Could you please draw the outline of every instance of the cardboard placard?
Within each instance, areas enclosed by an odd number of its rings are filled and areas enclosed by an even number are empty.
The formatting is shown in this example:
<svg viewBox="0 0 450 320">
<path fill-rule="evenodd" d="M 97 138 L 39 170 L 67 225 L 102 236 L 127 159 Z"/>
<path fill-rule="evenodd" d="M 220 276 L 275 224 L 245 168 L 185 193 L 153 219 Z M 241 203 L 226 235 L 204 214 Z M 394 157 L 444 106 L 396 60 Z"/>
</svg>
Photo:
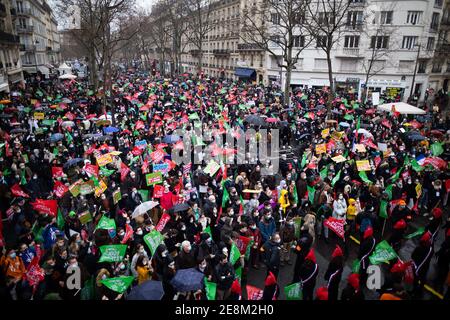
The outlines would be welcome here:
<svg viewBox="0 0 450 320">
<path fill-rule="evenodd" d="M 360 161 L 356 161 L 356 163 L 358 171 L 369 171 L 371 170 L 371 166 L 370 165 L 369 160 L 358 160 Z"/>
<path fill-rule="evenodd" d="M 157 184 L 164 182 L 163 181 L 162 173 L 160 172 L 156 172 L 154 173 L 150 173 L 146 175 L 146 180 L 147 186 L 149 186 Z"/>
</svg>

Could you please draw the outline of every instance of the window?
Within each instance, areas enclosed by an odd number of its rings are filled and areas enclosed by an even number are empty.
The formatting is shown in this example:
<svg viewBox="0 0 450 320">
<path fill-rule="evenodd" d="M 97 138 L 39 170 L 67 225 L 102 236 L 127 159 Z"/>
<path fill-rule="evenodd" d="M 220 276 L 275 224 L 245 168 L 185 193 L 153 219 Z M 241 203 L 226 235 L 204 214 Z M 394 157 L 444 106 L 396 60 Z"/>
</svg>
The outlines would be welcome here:
<svg viewBox="0 0 450 320">
<path fill-rule="evenodd" d="M 403 39 L 402 45 L 402 49 L 413 49 L 416 44 L 418 37 L 416 36 L 404 36 Z"/>
<path fill-rule="evenodd" d="M 333 25 L 335 20 L 332 14 L 333 13 L 327 12 L 319 12 L 318 19 L 318 24 L 325 25 Z"/>
<path fill-rule="evenodd" d="M 327 40 L 327 36 L 318 36 L 317 39 L 316 47 L 320 48 L 325 47 L 327 47 L 328 43 Z"/>
<path fill-rule="evenodd" d="M 427 42 L 427 46 L 426 49 L 430 51 L 434 50 L 435 38 L 433 37 L 429 37 Z"/>
<path fill-rule="evenodd" d="M 430 28 L 432 30 L 437 31 L 439 23 L 439 18 L 440 14 L 435 12 L 436 13 L 433 13 L 431 21 Z"/>
<path fill-rule="evenodd" d="M 274 25 L 275 24 L 279 25 L 281 20 L 281 18 L 279 14 L 277 13 L 272 13 L 271 16 L 271 21 Z"/>
<path fill-rule="evenodd" d="M 389 46 L 389 36 L 372 36 L 371 39 L 371 43 L 370 48 L 373 49 L 375 48 L 380 49 L 387 49 Z"/>
<path fill-rule="evenodd" d="M 441 73 L 443 64 L 442 62 L 435 62 L 432 67 L 432 72 L 435 73 Z"/>
<path fill-rule="evenodd" d="M 357 60 L 355 59 L 342 59 L 341 62 L 341 71 L 346 72 L 355 72 L 357 69 Z"/>
<path fill-rule="evenodd" d="M 354 29 L 358 26 L 362 25 L 363 16 L 363 12 L 361 11 L 349 11 L 347 15 L 347 26 L 351 26 Z"/>
<path fill-rule="evenodd" d="M 301 13 L 296 13 L 294 16 L 294 24 L 298 24 L 300 25 L 304 23 L 305 21 L 305 13 L 303 12 L 299 12 Z"/>
<path fill-rule="evenodd" d="M 302 70 L 303 68 L 303 58 L 299 58 L 295 64 L 295 66 L 297 70 Z"/>
<path fill-rule="evenodd" d="M 299 47 L 304 47 L 305 45 L 305 36 L 294 36 L 293 43 L 294 41 L 294 45 L 293 46 L 298 48 Z"/>
<path fill-rule="evenodd" d="M 360 36 L 345 36 L 344 45 L 345 48 L 358 48 L 359 46 L 359 42 Z"/>
<path fill-rule="evenodd" d="M 314 68 L 317 69 L 322 69 L 320 70 L 326 69 L 328 68 L 327 61 L 327 59 L 315 59 L 314 62 L 315 62 L 314 64 Z"/>
<path fill-rule="evenodd" d="M 374 61 L 369 60 L 368 62 L 370 66 L 370 62 L 372 65 L 372 69 L 376 72 L 378 72 L 384 69 L 386 64 L 386 61 L 384 60 L 372 60 Z"/>
<path fill-rule="evenodd" d="M 441 8 L 443 4 L 443 0 L 435 0 L 434 2 L 434 6 L 440 8 Z"/>
<path fill-rule="evenodd" d="M 418 68 L 417 73 L 426 73 L 427 61 L 425 60 L 420 60 L 418 64 Z"/>
<path fill-rule="evenodd" d="M 393 16 L 393 11 L 381 11 L 380 22 L 380 24 L 392 24 Z"/>
<path fill-rule="evenodd" d="M 414 61 L 408 60 L 400 60 L 399 63 L 399 70 L 402 71 L 413 71 L 412 69 L 414 65 Z"/>
<path fill-rule="evenodd" d="M 351 0 L 348 2 L 353 3 L 364 3 L 364 0 Z"/>
<path fill-rule="evenodd" d="M 409 24 L 415 25 L 419 23 L 420 23 L 420 19 L 422 12 L 420 11 L 408 11 L 407 18 L 407 19 L 406 23 Z"/>
</svg>

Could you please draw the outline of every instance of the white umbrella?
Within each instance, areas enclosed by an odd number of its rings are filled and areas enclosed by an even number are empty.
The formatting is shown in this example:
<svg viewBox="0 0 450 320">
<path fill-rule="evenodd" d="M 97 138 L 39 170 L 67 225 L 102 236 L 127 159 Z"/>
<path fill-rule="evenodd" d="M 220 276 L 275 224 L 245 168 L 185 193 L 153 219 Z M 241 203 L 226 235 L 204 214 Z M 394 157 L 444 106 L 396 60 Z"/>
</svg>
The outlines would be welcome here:
<svg viewBox="0 0 450 320">
<path fill-rule="evenodd" d="M 426 111 L 406 103 L 402 102 L 397 102 L 399 103 L 393 103 L 383 104 L 378 106 L 377 109 L 384 111 L 390 112 L 393 111 L 393 106 L 395 110 L 395 111 L 400 113 L 401 114 L 426 114 Z"/>
<path fill-rule="evenodd" d="M 358 129 L 358 133 L 361 134 L 362 134 L 367 137 L 373 138 L 373 136 L 370 132 L 365 129 Z"/>
<path fill-rule="evenodd" d="M 64 79 L 62 80 L 68 79 L 73 80 L 71 79 L 76 79 L 77 77 L 76 75 L 70 74 L 64 74 L 60 76 L 59 75 L 59 79 Z"/>
<path fill-rule="evenodd" d="M 144 202 L 135 208 L 135 209 L 132 214 L 132 218 L 135 218 L 143 214 L 157 206 L 160 203 L 153 201 L 147 201 L 145 202 Z"/>
<path fill-rule="evenodd" d="M 61 126 L 64 127 L 74 127 L 75 125 L 76 124 L 72 121 L 66 121 L 62 122 Z"/>
</svg>

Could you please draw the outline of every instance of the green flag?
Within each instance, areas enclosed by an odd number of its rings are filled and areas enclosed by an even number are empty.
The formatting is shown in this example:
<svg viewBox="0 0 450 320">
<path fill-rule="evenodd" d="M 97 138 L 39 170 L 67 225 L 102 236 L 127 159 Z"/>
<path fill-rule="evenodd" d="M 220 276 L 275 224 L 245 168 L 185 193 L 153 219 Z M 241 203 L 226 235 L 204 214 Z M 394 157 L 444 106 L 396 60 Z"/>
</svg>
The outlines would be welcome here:
<svg viewBox="0 0 450 320">
<path fill-rule="evenodd" d="M 387 212 L 387 208 L 388 202 L 384 200 L 381 200 L 380 203 L 379 213 L 379 217 L 386 219 L 388 218 Z"/>
<path fill-rule="evenodd" d="M 339 171 L 336 176 L 332 179 L 331 183 L 334 188 L 335 183 L 338 181 L 339 181 L 341 175 L 341 171 L 343 169 L 339 170 Z"/>
<path fill-rule="evenodd" d="M 403 169 L 403 167 L 401 167 L 391 178 L 391 182 L 394 183 L 398 180 Z"/>
<path fill-rule="evenodd" d="M 224 191 L 223 190 L 222 203 L 222 208 L 224 208 L 229 200 L 229 194 L 227 189 L 224 185 L 223 187 Z"/>
<path fill-rule="evenodd" d="M 139 190 L 138 191 L 138 192 L 141 196 L 143 201 L 146 202 L 144 201 L 148 201 L 149 197 L 149 190 L 141 189 Z"/>
<path fill-rule="evenodd" d="M 115 220 L 109 218 L 104 215 L 103 215 L 97 225 L 96 230 L 99 229 L 105 229 L 107 230 L 114 229 L 115 231 L 116 227 Z"/>
<path fill-rule="evenodd" d="M 431 145 L 431 151 L 433 155 L 433 156 L 437 156 L 441 155 L 444 151 L 443 146 L 442 148 L 443 143 L 437 142 L 436 142 Z"/>
<path fill-rule="evenodd" d="M 93 300 L 95 299 L 94 278 L 93 276 L 86 280 L 82 289 L 81 290 L 80 295 L 80 299 L 83 300 Z"/>
<path fill-rule="evenodd" d="M 328 165 L 324 167 L 320 172 L 320 176 L 323 181 L 327 176 L 328 174 Z"/>
<path fill-rule="evenodd" d="M 389 244 L 386 240 L 384 240 L 379 243 L 376 246 L 374 251 L 370 257 L 369 256 L 370 263 L 375 265 L 378 264 L 385 262 L 387 263 L 390 260 L 397 258 L 397 255 L 395 251 Z"/>
<path fill-rule="evenodd" d="M 65 225 L 65 220 L 60 210 L 60 208 L 58 208 L 57 219 L 57 223 L 58 229 L 63 230 L 63 229 Z"/>
<path fill-rule="evenodd" d="M 65 136 L 67 140 L 68 144 L 71 144 L 73 140 L 73 138 L 69 132 L 66 132 Z"/>
<path fill-rule="evenodd" d="M 301 221 L 302 221 L 301 217 L 294 217 L 293 219 L 294 223 L 295 237 L 298 238 L 300 237 Z"/>
<path fill-rule="evenodd" d="M 372 184 L 374 183 L 370 180 L 369 180 L 365 171 L 359 171 L 359 175 L 363 182 L 367 183 L 368 184 Z"/>
<path fill-rule="evenodd" d="M 405 236 L 404 238 L 409 239 L 411 239 L 417 236 L 421 235 L 425 232 L 425 228 L 423 227 L 419 227 L 416 231 L 410 234 Z"/>
<path fill-rule="evenodd" d="M 198 120 L 200 119 L 196 111 L 195 113 L 191 114 L 188 116 L 189 120 Z"/>
<path fill-rule="evenodd" d="M 294 185 L 293 194 L 293 200 L 295 204 L 298 204 L 299 202 L 298 200 L 298 196 L 296 184 Z M 242 196 L 241 197 L 242 199 Z"/>
<path fill-rule="evenodd" d="M 360 116 L 358 116 L 358 119 L 356 125 L 356 130 L 359 130 L 360 128 Z"/>
<path fill-rule="evenodd" d="M 246 250 L 244 259 L 247 260 L 250 258 L 250 254 L 252 246 L 254 245 L 254 241 L 252 239 L 248 244 Z"/>
<path fill-rule="evenodd" d="M 286 295 L 286 300 L 302 300 L 302 292 L 301 283 L 299 282 L 292 284 L 284 287 L 285 297 Z"/>
<path fill-rule="evenodd" d="M 301 168 L 302 170 L 305 166 L 307 161 L 307 157 L 306 152 L 304 152 L 302 158 L 301 164 Z"/>
<path fill-rule="evenodd" d="M 35 242 L 39 243 L 43 243 L 44 241 L 42 234 L 44 229 L 44 228 L 38 226 L 37 220 L 33 225 L 32 232 L 33 233 Z"/>
<path fill-rule="evenodd" d="M 106 245 L 100 246 L 101 258 L 100 256 L 99 262 L 118 262 L 122 261 L 125 255 L 127 247 L 127 245 L 123 244 L 118 244 L 114 245 Z"/>
<path fill-rule="evenodd" d="M 122 276 L 114 278 L 109 278 L 101 280 L 101 283 L 111 290 L 117 292 L 117 293 L 121 293 L 125 292 L 132 283 L 134 281 L 134 277 L 132 276 Z"/>
<path fill-rule="evenodd" d="M 233 243 L 231 247 L 231 248 L 229 256 L 229 260 L 232 265 L 234 265 L 239 259 L 241 255 L 239 250 L 237 246 Z"/>
<path fill-rule="evenodd" d="M 217 288 L 217 284 L 213 282 L 209 282 L 205 276 L 204 280 L 206 295 L 208 300 L 215 300 Z"/>
<path fill-rule="evenodd" d="M 107 177 L 111 175 L 115 172 L 115 170 L 111 170 L 106 168 L 107 167 L 102 166 L 101 168 L 100 166 L 100 174 L 103 176 Z"/>
<path fill-rule="evenodd" d="M 360 260 L 356 259 L 355 259 L 352 264 L 352 273 L 354 273 L 359 274 L 360 266 Z"/>
<path fill-rule="evenodd" d="M 315 192 L 316 191 L 314 187 L 309 187 L 311 186 L 307 185 L 308 197 L 309 202 L 312 204 L 314 204 L 314 200 Z"/>
<path fill-rule="evenodd" d="M 391 184 L 387 186 L 385 190 L 385 191 L 388 195 L 389 196 L 389 200 L 392 200 L 392 194 L 393 184 Z"/>
<path fill-rule="evenodd" d="M 203 233 L 205 233 L 209 234 L 212 239 L 212 234 L 210 226 L 209 226 L 204 229 L 206 230 L 203 230 Z"/>
<path fill-rule="evenodd" d="M 242 279 L 242 266 L 241 266 L 237 268 L 236 268 L 235 273 L 237 280 L 238 278 L 239 283 L 241 283 Z"/>
<path fill-rule="evenodd" d="M 25 185 L 27 182 L 25 176 L 25 169 L 22 169 L 20 174 L 21 182 L 20 180 L 20 185 Z"/>
<path fill-rule="evenodd" d="M 424 169 L 423 167 L 418 164 L 417 160 L 413 159 L 410 162 L 412 169 L 416 171 L 417 172 L 423 171 Z"/>
<path fill-rule="evenodd" d="M 93 174 L 90 178 L 90 181 L 91 179 L 94 183 L 94 186 L 97 187 L 99 186 L 99 182 L 97 178 L 97 176 L 96 178 Z"/>
<path fill-rule="evenodd" d="M 151 232 L 144 236 L 144 240 L 147 245 L 149 248 L 153 256 L 158 246 L 164 241 L 164 237 L 160 232 L 155 229 L 151 231 Z"/>
</svg>

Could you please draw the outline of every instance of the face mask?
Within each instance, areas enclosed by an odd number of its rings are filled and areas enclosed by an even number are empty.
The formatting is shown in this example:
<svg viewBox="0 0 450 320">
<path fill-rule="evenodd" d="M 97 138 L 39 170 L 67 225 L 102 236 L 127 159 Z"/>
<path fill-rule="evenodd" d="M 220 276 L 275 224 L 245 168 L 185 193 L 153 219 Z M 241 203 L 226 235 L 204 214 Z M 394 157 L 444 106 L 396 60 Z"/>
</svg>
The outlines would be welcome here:
<svg viewBox="0 0 450 320">
<path fill-rule="evenodd" d="M 78 267 L 78 263 L 77 262 L 70 265 L 73 267 L 74 268 Z"/>
<path fill-rule="evenodd" d="M 120 235 L 118 236 L 122 237 L 126 234 L 123 232 L 122 232 L 118 234 Z"/>
<path fill-rule="evenodd" d="M 16 253 L 11 253 L 10 256 L 11 259 L 15 259 L 16 257 Z"/>
<path fill-rule="evenodd" d="M 137 251 L 140 253 L 144 253 L 145 249 L 144 251 L 144 248 L 141 248 Z"/>
<path fill-rule="evenodd" d="M 287 224 L 291 226 L 295 224 L 294 223 L 293 221 L 289 221 L 291 222 L 287 222 L 289 223 Z"/>
<path fill-rule="evenodd" d="M 277 244 L 280 244 L 281 242 L 281 240 L 275 240 L 273 241 Z"/>
<path fill-rule="evenodd" d="M 342 194 L 341 196 L 340 194 L 339 199 L 342 200 L 343 198 Z"/>
<path fill-rule="evenodd" d="M 182 229 L 180 230 L 185 231 L 186 229 L 186 227 L 184 226 L 180 228 Z"/>
<path fill-rule="evenodd" d="M 256 226 L 253 225 L 249 227 L 252 229 L 253 230 L 257 229 L 256 228 Z"/>
<path fill-rule="evenodd" d="M 120 269 L 123 270 L 125 269 L 125 265 L 123 263 L 121 266 L 120 264 Z"/>
<path fill-rule="evenodd" d="M 139 230 L 137 231 L 136 232 L 137 235 L 142 235 L 143 233 L 143 231 L 141 230 Z"/>
<path fill-rule="evenodd" d="M 37 178 L 37 176 L 33 176 L 33 179 L 36 180 Z"/>
<path fill-rule="evenodd" d="M 258 217 L 259 215 L 258 211 L 257 213 L 256 211 L 254 214 L 254 217 Z"/>
<path fill-rule="evenodd" d="M 161 254 L 162 257 L 166 257 L 168 253 L 167 251 L 163 251 Z"/>
<path fill-rule="evenodd" d="M 265 217 L 266 220 L 270 220 L 271 216 L 272 215 L 269 215 Z"/>
<path fill-rule="evenodd" d="M 106 274 L 103 274 L 102 277 L 103 280 L 107 278 Z"/>
<path fill-rule="evenodd" d="M 143 261 L 143 264 L 144 266 L 147 265 L 148 262 L 147 261 Z"/>
</svg>

